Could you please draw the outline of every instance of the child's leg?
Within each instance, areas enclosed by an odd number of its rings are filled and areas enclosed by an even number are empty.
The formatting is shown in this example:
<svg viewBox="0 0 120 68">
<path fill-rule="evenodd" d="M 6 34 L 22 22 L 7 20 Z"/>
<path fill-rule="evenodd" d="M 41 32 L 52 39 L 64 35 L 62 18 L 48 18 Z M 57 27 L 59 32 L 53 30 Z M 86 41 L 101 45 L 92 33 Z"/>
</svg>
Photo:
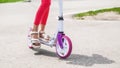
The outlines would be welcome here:
<svg viewBox="0 0 120 68">
<path fill-rule="evenodd" d="M 39 24 L 41 24 L 40 29 L 40 31 L 44 31 L 48 17 L 49 12 L 49 8 L 47 8 L 46 11 L 45 11 L 43 16 L 42 17 L 41 23 Z"/>
<path fill-rule="evenodd" d="M 34 23 L 35 25 L 39 25 L 44 16 L 45 16 L 49 16 L 45 14 L 46 10 L 49 11 L 48 7 L 49 9 L 51 2 L 50 0 L 42 0 L 41 3 L 41 5 L 37 12 L 36 17 Z M 44 18 L 46 20 L 48 19 L 46 18 L 48 17 Z"/>
<path fill-rule="evenodd" d="M 41 23 L 41 30 L 44 30 L 46 24 L 47 18 L 48 18 L 49 8 L 51 3 L 51 0 L 41 0 L 41 6 L 39 8 L 36 14 L 35 21 L 34 21 L 33 31 L 38 31 L 38 27 L 40 23 Z M 42 23 L 41 23 L 42 22 Z"/>
<path fill-rule="evenodd" d="M 46 23 L 48 17 L 49 9 L 51 2 L 51 0 L 41 0 L 41 5 L 38 10 L 36 14 L 35 21 L 34 20 L 33 30 L 31 31 L 35 32 L 33 31 L 38 32 L 38 27 L 41 22 L 41 26 L 40 29 L 41 27 L 40 31 L 44 31 Z M 38 39 L 38 35 L 37 34 L 35 35 L 36 34 L 32 35 L 33 38 Z M 37 43 L 37 45 L 38 45 L 38 44 Z"/>
<path fill-rule="evenodd" d="M 44 36 L 43 36 L 46 24 L 49 12 L 49 8 L 47 9 L 46 10 L 43 16 L 42 17 L 41 23 L 40 24 L 40 28 L 39 33 L 40 31 L 39 37 L 44 38 Z"/>
<path fill-rule="evenodd" d="M 46 11 L 45 11 L 43 16 L 42 17 L 41 24 L 46 25 L 46 24 L 48 17 L 49 12 L 49 8 L 47 8 Z"/>
</svg>

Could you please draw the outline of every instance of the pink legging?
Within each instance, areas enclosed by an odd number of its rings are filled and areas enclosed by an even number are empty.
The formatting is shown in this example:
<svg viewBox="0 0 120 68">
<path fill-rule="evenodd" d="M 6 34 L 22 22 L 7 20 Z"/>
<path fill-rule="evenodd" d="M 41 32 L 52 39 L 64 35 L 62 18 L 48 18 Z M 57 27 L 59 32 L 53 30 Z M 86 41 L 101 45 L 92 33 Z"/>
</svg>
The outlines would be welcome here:
<svg viewBox="0 0 120 68">
<path fill-rule="evenodd" d="M 46 25 L 47 20 L 49 12 L 51 1 L 52 0 L 41 0 L 41 4 L 36 14 L 35 20 L 34 23 L 36 25 L 43 24 L 41 25 Z"/>
</svg>

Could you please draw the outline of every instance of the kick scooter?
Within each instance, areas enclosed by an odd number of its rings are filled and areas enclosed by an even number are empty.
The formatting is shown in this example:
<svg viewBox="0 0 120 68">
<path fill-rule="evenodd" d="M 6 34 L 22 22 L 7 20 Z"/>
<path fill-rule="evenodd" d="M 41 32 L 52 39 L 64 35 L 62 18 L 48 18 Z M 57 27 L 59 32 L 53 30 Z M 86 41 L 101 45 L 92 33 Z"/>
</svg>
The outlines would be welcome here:
<svg viewBox="0 0 120 68">
<path fill-rule="evenodd" d="M 63 5 L 62 0 L 59 0 L 59 12 L 58 21 L 58 25 L 57 32 L 53 35 L 55 36 L 51 37 L 48 41 L 46 41 L 40 38 L 39 41 L 41 44 L 46 45 L 51 47 L 55 47 L 56 48 L 56 52 L 58 56 L 59 57 L 64 59 L 70 56 L 70 55 L 72 51 L 72 43 L 69 37 L 65 35 L 64 31 L 63 30 L 63 20 L 64 22 L 63 15 Z M 28 38 L 29 42 L 30 42 L 32 41 L 29 39 L 31 39 L 28 34 Z M 33 45 L 31 43 L 29 45 L 30 48 L 32 48 L 34 47 L 30 47 Z"/>
</svg>

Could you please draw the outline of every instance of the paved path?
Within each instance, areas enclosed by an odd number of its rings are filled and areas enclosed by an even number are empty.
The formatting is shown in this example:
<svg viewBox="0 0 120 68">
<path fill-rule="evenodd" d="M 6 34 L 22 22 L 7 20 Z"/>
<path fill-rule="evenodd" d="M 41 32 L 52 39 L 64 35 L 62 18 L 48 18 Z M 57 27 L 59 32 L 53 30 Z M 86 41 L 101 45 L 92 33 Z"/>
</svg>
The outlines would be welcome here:
<svg viewBox="0 0 120 68">
<path fill-rule="evenodd" d="M 120 68 L 120 21 L 77 21 L 72 19 L 69 14 L 91 10 L 93 10 L 103 8 L 116 7 L 120 7 L 120 0 L 93 0 L 66 0 L 64 1 L 64 5 L 65 25 L 64 24 L 65 33 L 72 39 L 73 45 L 73 51 L 71 55 L 68 59 L 64 60 L 58 59 L 55 52 L 55 49 L 46 46 L 42 46 L 41 50 L 38 52 L 31 50 L 27 47 L 26 39 L 27 31 L 28 27 L 34 20 L 35 13 L 39 4 L 39 0 L 35 0 L 30 3 L 26 3 L 20 2 L 18 3 L 0 4 L 0 54 L 0 68 L 64 68 L 92 68 Z M 55 31 L 58 13 L 58 11 L 57 0 L 53 0 L 52 2 L 51 9 L 50 13 L 46 30 L 46 33 L 51 35 Z"/>
</svg>

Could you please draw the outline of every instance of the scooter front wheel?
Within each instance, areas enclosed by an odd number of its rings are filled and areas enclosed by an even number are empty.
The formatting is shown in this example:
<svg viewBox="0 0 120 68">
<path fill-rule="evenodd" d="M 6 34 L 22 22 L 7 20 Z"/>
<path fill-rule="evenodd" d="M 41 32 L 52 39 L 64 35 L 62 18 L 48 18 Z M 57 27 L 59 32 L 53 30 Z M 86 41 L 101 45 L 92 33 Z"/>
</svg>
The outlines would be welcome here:
<svg viewBox="0 0 120 68">
<path fill-rule="evenodd" d="M 72 43 L 69 37 L 68 37 L 64 35 L 61 39 L 62 40 L 63 48 L 61 48 L 59 43 L 57 42 L 56 48 L 56 52 L 59 57 L 64 59 L 70 56 L 70 55 L 72 51 Z"/>
</svg>

